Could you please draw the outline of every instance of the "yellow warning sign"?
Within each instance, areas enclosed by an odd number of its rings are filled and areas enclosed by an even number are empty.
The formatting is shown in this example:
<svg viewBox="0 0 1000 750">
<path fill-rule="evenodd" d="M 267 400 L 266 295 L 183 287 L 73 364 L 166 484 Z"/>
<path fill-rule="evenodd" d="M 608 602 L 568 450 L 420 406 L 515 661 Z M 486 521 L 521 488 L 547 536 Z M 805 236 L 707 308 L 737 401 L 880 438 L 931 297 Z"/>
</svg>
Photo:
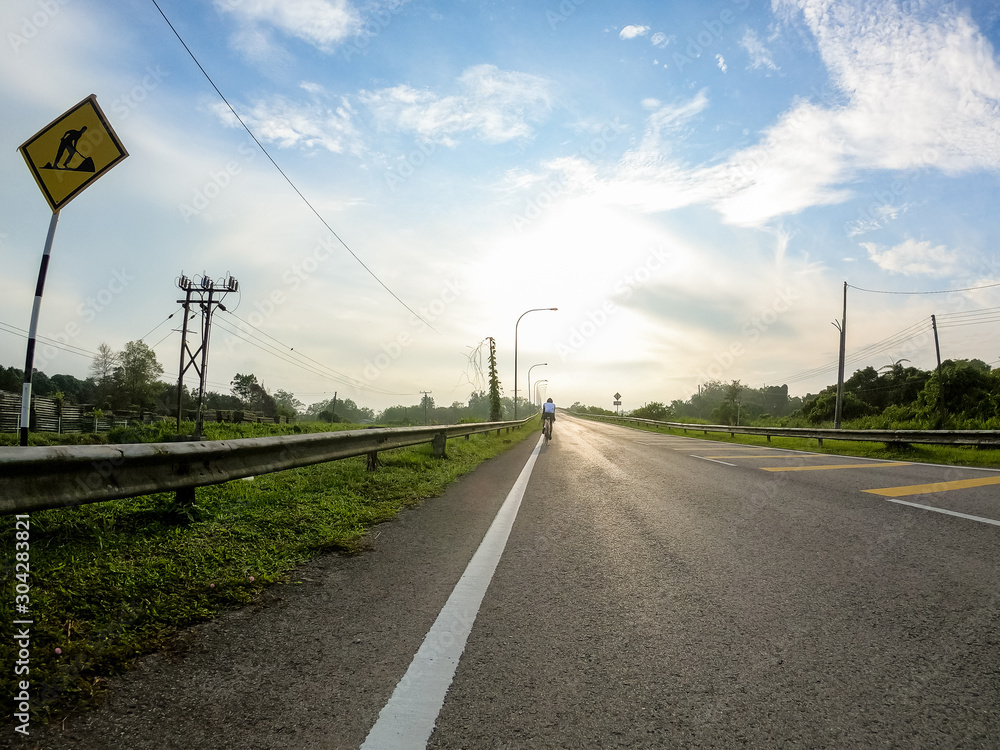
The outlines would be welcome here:
<svg viewBox="0 0 1000 750">
<path fill-rule="evenodd" d="M 44 128 L 23 144 L 19 149 L 49 205 L 55 213 L 99 177 L 128 155 L 97 103 L 96 95 L 91 95 Z"/>
</svg>

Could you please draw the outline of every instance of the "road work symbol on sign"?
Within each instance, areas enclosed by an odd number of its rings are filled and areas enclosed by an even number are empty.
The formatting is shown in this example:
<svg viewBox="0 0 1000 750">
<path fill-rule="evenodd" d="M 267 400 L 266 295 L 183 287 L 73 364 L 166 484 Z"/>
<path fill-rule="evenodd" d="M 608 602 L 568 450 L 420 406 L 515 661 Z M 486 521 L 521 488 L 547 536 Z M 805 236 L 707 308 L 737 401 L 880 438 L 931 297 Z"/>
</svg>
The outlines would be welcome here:
<svg viewBox="0 0 1000 750">
<path fill-rule="evenodd" d="M 96 172 L 93 157 L 82 157 L 77 147 L 80 137 L 88 130 L 85 124 L 79 130 L 67 130 L 60 140 L 58 150 L 54 161 L 46 164 L 42 169 L 71 169 L 82 172 Z M 78 166 L 70 167 L 70 162 L 76 156 L 81 156 L 82 160 Z M 60 162 L 65 154 L 65 160 L 60 167 Z"/>
<path fill-rule="evenodd" d="M 55 213 L 90 184 L 128 155 L 100 108 L 95 95 L 91 95 L 59 117 L 23 144 L 19 149 L 47 201 Z"/>
</svg>

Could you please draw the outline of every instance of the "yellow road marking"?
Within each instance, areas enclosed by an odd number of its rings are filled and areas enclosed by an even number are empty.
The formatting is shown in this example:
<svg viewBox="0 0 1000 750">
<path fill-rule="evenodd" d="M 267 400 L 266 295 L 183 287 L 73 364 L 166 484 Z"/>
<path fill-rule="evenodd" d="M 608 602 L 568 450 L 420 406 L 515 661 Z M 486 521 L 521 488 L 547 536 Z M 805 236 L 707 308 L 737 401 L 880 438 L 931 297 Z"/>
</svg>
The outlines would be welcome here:
<svg viewBox="0 0 1000 750">
<path fill-rule="evenodd" d="M 787 455 L 775 454 L 761 454 L 753 455 L 741 454 L 743 455 L 721 456 L 713 456 L 716 458 L 768 458 L 779 459 L 810 458 L 830 458 L 829 454 L 791 454 Z"/>
<path fill-rule="evenodd" d="M 702 453 L 710 453 L 714 451 L 720 451 L 725 452 L 727 451 L 732 452 L 734 446 L 728 445 L 721 448 L 702 448 L 700 449 Z M 693 446 L 689 443 L 685 446 L 679 446 L 673 450 L 678 451 L 688 451 L 698 446 Z M 761 450 L 757 445 L 747 448 L 747 450 Z"/>
<path fill-rule="evenodd" d="M 940 492 L 1000 484 L 1000 477 L 982 477 L 980 478 L 938 482 L 929 484 L 865 490 L 865 492 L 890 497 L 902 497 L 911 495 Z"/>
<path fill-rule="evenodd" d="M 866 468 L 877 468 L 901 466 L 909 466 L 913 464 L 906 462 L 881 462 L 879 463 L 866 463 L 835 465 L 808 466 L 806 467 L 762 467 L 762 470 L 774 472 L 828 470 Z"/>
</svg>

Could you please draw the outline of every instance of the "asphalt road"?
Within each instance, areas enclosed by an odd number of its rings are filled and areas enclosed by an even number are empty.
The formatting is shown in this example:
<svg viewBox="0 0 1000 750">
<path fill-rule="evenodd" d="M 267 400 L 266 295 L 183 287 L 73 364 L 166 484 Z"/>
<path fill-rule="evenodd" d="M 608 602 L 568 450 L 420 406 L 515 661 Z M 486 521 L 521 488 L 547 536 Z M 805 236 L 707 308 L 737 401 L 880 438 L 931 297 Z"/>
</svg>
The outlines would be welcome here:
<svg viewBox="0 0 1000 750">
<path fill-rule="evenodd" d="M 1000 524 L 1000 486 L 997 473 L 804 454 L 673 437 L 560 417 L 551 443 L 541 448 L 510 535 L 481 604 L 428 748 L 589 748 L 802 747 L 997 748 L 1000 735 Z M 170 653 L 148 659 L 112 688 L 107 707 L 36 736 L 38 748 L 359 748 L 470 560 L 535 444 L 530 440 L 460 481 L 444 495 L 379 528 L 369 551 L 355 558 L 325 557 L 304 568 L 298 585 L 281 586 L 261 605 L 195 629 Z"/>
</svg>

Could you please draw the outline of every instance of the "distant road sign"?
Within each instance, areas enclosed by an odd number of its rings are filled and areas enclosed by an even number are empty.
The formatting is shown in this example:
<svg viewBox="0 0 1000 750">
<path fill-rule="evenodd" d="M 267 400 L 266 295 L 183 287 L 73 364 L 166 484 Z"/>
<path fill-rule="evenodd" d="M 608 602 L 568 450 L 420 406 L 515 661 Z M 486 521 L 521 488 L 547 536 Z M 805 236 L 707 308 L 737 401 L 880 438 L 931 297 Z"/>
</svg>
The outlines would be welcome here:
<svg viewBox="0 0 1000 750">
<path fill-rule="evenodd" d="M 612 405 L 619 406 L 623 403 L 619 400 L 615 400 Z"/>
<path fill-rule="evenodd" d="M 19 149 L 47 201 L 55 213 L 94 181 L 128 155 L 98 104 L 95 95 L 91 95 L 59 117 L 22 144 Z"/>
<path fill-rule="evenodd" d="M 617 392 L 614 395 L 614 399 L 621 399 L 621 394 Z"/>
</svg>

